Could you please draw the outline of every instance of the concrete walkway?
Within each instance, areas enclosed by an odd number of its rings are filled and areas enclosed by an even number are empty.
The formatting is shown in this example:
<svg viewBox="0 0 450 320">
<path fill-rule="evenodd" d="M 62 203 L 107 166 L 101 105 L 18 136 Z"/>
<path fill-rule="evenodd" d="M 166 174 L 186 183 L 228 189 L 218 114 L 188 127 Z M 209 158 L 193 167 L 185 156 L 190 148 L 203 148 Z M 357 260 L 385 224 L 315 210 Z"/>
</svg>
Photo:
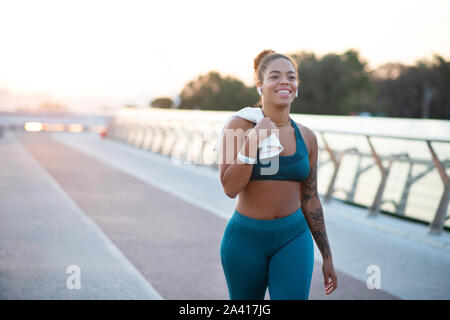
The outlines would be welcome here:
<svg viewBox="0 0 450 320">
<path fill-rule="evenodd" d="M 92 220 L 82 212 L 76 203 L 14 137 L 9 131 L 0 140 L 0 224 L 0 299 L 162 299 L 159 294 Z M 79 279 L 80 289 L 75 286 Z"/>
<path fill-rule="evenodd" d="M 174 164 L 169 158 L 110 140 L 101 140 L 97 135 L 83 134 L 20 134 L 17 138 L 9 137 L 0 139 L 1 149 L 7 141 L 18 150 L 12 160 L 0 160 L 1 165 L 23 173 L 22 182 L 17 182 L 18 190 L 28 175 L 26 167 L 33 167 L 52 184 L 57 194 L 65 194 L 60 213 L 76 207 L 80 220 L 94 221 L 79 231 L 91 234 L 103 234 L 103 243 L 112 242 L 116 253 L 109 256 L 119 257 L 124 270 L 131 271 L 136 287 L 145 286 L 148 298 L 183 299 L 228 299 L 227 292 L 219 257 L 219 246 L 224 227 L 234 208 L 235 199 L 229 199 L 224 194 L 218 178 L 218 172 L 209 168 Z M 434 238 L 426 235 L 426 227 L 383 216 L 376 219 L 366 219 L 364 210 L 334 201 L 323 205 L 327 228 L 339 280 L 339 289 L 329 297 L 324 294 L 319 251 L 315 248 L 316 261 L 310 299 L 448 299 L 450 295 L 450 281 L 446 275 L 450 266 L 450 238 L 448 233 Z M 23 225 L 35 223 L 14 214 L 2 214 L 0 258 L 5 250 L 18 257 L 27 255 L 14 249 L 14 244 L 24 240 L 23 233 L 12 232 L 14 224 Z M 25 282 L 18 265 L 1 257 L 0 289 L 7 288 L 9 298 L 16 296 L 10 281 Z M 54 242 L 65 243 L 57 238 L 70 236 L 55 232 L 53 237 L 38 247 L 43 256 L 53 251 L 50 261 L 62 260 L 64 249 Z M 8 198 L 27 200 L 33 194 L 33 190 L 22 192 L 11 190 L 9 196 L 0 196 L 0 208 L 15 207 Z M 368 266 L 377 266 L 381 272 L 381 289 L 367 289 Z M 111 275 L 101 263 L 97 268 L 98 272 L 103 271 L 104 277 L 99 279 L 96 288 L 111 288 Z M 68 275 L 63 267 L 61 291 L 49 290 L 62 297 L 72 299 L 74 291 L 64 287 Z M 43 205 L 52 193 L 48 190 L 35 199 L 36 205 Z M 12 229 L 10 244 L 3 241 L 4 229 Z M 15 167 L 12 163 L 20 156 L 24 158 L 22 167 Z M 54 265 L 50 267 L 41 266 L 39 270 L 54 274 Z M 33 215 L 30 208 L 19 207 L 15 211 Z M 89 252 L 95 248 L 86 234 L 84 244 L 89 245 Z M 31 250 L 30 241 L 23 243 L 23 250 Z M 38 231 L 33 237 L 38 240 L 44 237 Z M 11 175 L 4 175 L 0 181 L 9 181 Z M 54 216 L 48 215 L 46 221 L 57 221 Z M 82 275 L 91 268 L 82 266 Z M 108 251 L 105 244 L 99 251 Z M 83 277 L 82 284 L 89 279 Z M 44 298 L 51 295 L 40 294 Z M 32 261 L 40 260 L 36 256 Z M 28 287 L 37 287 L 31 283 Z"/>
</svg>

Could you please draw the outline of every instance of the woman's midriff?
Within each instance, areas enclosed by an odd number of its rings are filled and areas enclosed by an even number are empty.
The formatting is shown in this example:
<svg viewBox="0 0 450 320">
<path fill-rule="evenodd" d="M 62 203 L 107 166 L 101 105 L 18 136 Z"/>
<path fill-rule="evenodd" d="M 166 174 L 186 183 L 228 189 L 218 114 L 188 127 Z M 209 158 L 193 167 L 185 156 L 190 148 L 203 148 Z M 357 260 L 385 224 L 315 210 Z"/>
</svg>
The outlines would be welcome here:
<svg viewBox="0 0 450 320">
<path fill-rule="evenodd" d="M 287 216 L 300 208 L 300 198 L 299 183 L 294 181 L 276 180 L 257 180 L 255 181 L 251 181 L 247 184 L 246 188 L 239 193 L 235 210 L 242 214 L 255 219 L 269 220 L 270 219 L 278 219 Z"/>
</svg>

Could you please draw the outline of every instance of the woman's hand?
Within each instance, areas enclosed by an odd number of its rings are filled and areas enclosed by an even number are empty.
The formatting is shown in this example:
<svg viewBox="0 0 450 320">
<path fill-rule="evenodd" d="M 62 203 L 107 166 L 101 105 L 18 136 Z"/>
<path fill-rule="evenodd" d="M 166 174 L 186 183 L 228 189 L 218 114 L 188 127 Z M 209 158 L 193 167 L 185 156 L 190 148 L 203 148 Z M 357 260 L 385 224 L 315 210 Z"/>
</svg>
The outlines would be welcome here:
<svg viewBox="0 0 450 320">
<path fill-rule="evenodd" d="M 332 261 L 331 260 L 327 260 L 323 262 L 322 268 L 324 279 L 325 292 L 327 296 L 328 295 L 331 294 L 338 287 L 337 284 L 337 278 Z"/>
<path fill-rule="evenodd" d="M 249 134 L 251 134 L 255 136 L 258 144 L 259 146 L 259 141 L 263 140 L 268 137 L 269 137 L 273 130 L 277 129 L 275 123 L 271 121 L 270 117 L 265 117 L 259 121 L 253 128 Z"/>
</svg>

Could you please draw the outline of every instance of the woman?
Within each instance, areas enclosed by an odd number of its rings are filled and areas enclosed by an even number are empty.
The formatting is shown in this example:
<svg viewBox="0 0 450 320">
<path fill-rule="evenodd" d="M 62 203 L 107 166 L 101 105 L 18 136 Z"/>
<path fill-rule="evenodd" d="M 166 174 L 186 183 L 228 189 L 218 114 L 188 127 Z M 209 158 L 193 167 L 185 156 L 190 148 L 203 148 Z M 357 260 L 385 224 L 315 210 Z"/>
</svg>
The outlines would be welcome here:
<svg viewBox="0 0 450 320">
<path fill-rule="evenodd" d="M 333 265 L 331 252 L 327 237 L 321 205 L 317 190 L 317 159 L 318 149 L 316 136 L 310 129 L 293 121 L 290 117 L 290 107 L 298 92 L 297 64 L 287 56 L 278 54 L 271 50 L 264 50 L 253 60 L 258 93 L 260 94 L 264 118 L 253 127 L 253 123 L 238 117 L 231 117 L 224 130 L 244 132 L 244 135 L 235 135 L 231 140 L 226 133 L 222 139 L 221 160 L 219 166 L 221 182 L 224 190 L 229 197 L 234 198 L 239 195 L 233 216 L 228 223 L 221 242 L 221 260 L 227 282 L 230 299 L 263 300 L 267 286 L 271 299 L 308 299 L 314 261 L 313 242 L 310 231 L 323 257 L 323 271 L 325 290 L 327 296 L 337 288 L 337 278 Z M 273 129 L 285 149 L 270 163 L 262 163 L 259 158 L 258 143 L 270 134 Z M 262 171 L 271 166 L 276 168 L 275 173 L 266 174 Z M 233 159 L 227 163 L 226 159 Z"/>
</svg>

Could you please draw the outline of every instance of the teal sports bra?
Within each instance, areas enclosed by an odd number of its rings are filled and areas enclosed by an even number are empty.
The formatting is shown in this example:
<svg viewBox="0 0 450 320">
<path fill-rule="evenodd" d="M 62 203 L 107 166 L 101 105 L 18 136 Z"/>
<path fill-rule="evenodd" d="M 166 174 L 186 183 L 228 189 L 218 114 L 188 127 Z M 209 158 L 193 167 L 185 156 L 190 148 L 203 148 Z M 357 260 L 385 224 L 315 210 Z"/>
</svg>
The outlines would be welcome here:
<svg viewBox="0 0 450 320">
<path fill-rule="evenodd" d="M 296 151 L 293 155 L 287 156 L 281 156 L 265 159 L 261 162 L 259 155 L 259 147 L 257 151 L 257 162 L 253 166 L 250 180 L 286 180 L 300 182 L 306 179 L 309 174 L 310 168 L 308 150 L 298 127 L 296 123 L 291 118 L 291 122 L 294 128 L 296 139 Z M 276 162 L 278 157 L 278 163 Z"/>
</svg>

